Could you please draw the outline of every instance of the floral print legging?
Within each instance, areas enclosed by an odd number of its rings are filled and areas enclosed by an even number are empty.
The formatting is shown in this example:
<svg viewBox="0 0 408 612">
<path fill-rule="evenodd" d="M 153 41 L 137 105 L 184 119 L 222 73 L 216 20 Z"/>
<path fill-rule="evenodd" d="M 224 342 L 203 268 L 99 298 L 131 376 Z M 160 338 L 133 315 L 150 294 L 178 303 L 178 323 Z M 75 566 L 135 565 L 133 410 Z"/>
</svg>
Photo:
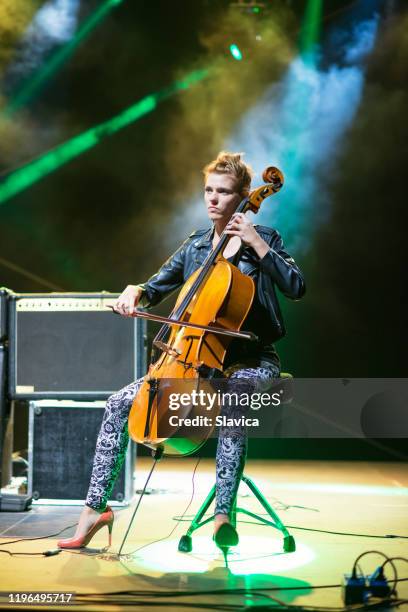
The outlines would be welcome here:
<svg viewBox="0 0 408 612">
<path fill-rule="evenodd" d="M 89 488 L 86 500 L 86 505 L 100 512 L 104 510 L 125 457 L 129 438 L 127 427 L 128 417 L 134 398 L 144 379 L 139 379 L 108 398 L 97 442 Z M 247 449 L 247 435 L 245 426 L 220 427 L 216 456 L 216 493 L 215 514 L 229 514 L 232 509 L 245 464 Z M 267 363 L 267 367 L 246 368 L 235 370 L 228 379 L 227 392 L 248 393 L 265 389 L 271 379 L 279 377 L 280 371 L 277 365 Z M 223 405 L 222 414 L 235 419 L 246 414 L 248 407 L 237 405 Z"/>
</svg>

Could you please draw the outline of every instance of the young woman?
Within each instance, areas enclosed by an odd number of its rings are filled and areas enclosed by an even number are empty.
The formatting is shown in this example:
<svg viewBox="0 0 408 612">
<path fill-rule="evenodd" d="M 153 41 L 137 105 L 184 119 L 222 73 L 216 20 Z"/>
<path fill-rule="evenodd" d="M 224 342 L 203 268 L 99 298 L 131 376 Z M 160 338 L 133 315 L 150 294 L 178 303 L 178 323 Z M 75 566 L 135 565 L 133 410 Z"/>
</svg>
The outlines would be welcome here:
<svg viewBox="0 0 408 612">
<path fill-rule="evenodd" d="M 127 286 L 115 304 L 115 310 L 123 316 L 130 316 L 138 305 L 148 308 L 157 304 L 170 293 L 181 287 L 190 275 L 201 266 L 208 253 L 216 246 L 223 232 L 232 236 L 222 254 L 244 273 L 252 277 L 256 287 L 255 298 L 244 325 L 245 330 L 254 332 L 260 338 L 257 342 L 235 339 L 230 343 L 226 356 L 224 373 L 228 378 L 228 383 L 234 391 L 254 390 L 280 375 L 280 361 L 272 343 L 284 335 L 285 330 L 276 294 L 276 286 L 288 298 L 299 299 L 305 290 L 303 277 L 295 262 L 285 250 L 280 236 L 276 230 L 261 226 L 254 226 L 245 214 L 234 214 L 238 204 L 249 193 L 252 171 L 243 161 L 240 154 L 221 152 L 218 157 L 204 168 L 205 186 L 204 198 L 208 216 L 212 224 L 211 229 L 193 232 L 180 247 L 145 284 Z M 100 528 L 107 525 L 111 534 L 113 514 L 107 503 L 124 458 L 128 442 L 127 421 L 133 399 L 142 383 L 141 378 L 114 394 L 108 399 L 97 443 L 88 495 L 74 537 L 57 542 L 61 548 L 79 548 L 86 545 Z M 214 516 L 215 541 L 220 547 L 238 544 L 238 535 L 230 522 L 230 515 L 245 463 L 247 443 L 245 427 L 220 428 L 216 457 L 216 500 Z"/>
</svg>

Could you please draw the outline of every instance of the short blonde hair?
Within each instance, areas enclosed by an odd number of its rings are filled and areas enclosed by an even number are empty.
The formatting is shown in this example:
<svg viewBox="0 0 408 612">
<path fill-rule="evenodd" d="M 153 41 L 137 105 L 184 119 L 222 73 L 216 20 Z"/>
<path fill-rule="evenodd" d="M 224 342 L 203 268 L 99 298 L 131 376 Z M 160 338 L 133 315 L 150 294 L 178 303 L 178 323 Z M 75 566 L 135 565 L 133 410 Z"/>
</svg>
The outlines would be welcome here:
<svg viewBox="0 0 408 612">
<path fill-rule="evenodd" d="M 204 179 L 207 180 L 209 174 L 212 173 L 229 174 L 235 177 L 238 181 L 238 190 L 240 194 L 247 195 L 249 191 L 253 174 L 254 174 L 252 168 L 242 160 L 243 153 L 233 153 L 222 151 L 218 154 L 216 159 L 212 161 L 203 168 Z"/>
</svg>

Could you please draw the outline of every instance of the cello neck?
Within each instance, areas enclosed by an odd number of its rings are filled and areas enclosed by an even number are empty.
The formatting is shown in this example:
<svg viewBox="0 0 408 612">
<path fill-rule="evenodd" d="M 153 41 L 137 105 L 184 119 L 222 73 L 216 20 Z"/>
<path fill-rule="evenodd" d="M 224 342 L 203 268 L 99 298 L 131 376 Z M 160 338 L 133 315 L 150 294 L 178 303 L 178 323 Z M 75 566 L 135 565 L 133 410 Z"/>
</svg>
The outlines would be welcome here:
<svg viewBox="0 0 408 612">
<path fill-rule="evenodd" d="M 188 305 L 195 294 L 206 277 L 211 268 L 216 262 L 224 250 L 231 236 L 223 231 L 221 235 L 218 243 L 214 250 L 211 251 L 205 260 L 202 265 L 202 269 L 200 273 L 182 302 L 177 309 L 177 311 L 173 312 L 171 316 L 175 318 L 181 318 Z M 235 212 L 236 213 L 245 212 L 248 208 L 248 198 L 244 198 L 240 203 Z"/>
<path fill-rule="evenodd" d="M 203 263 L 204 268 L 207 264 L 208 259 L 210 267 L 218 258 L 223 252 L 227 244 L 231 237 L 231 235 L 225 234 L 223 231 L 220 237 L 220 240 L 215 248 L 209 255 Z M 234 214 L 239 213 L 245 213 L 248 209 L 248 198 L 244 198 L 240 203 L 236 210 Z"/>
<path fill-rule="evenodd" d="M 202 265 L 202 270 L 186 295 L 176 310 L 171 313 L 170 318 L 174 318 L 176 320 L 180 320 L 198 289 L 204 281 L 211 268 L 216 262 L 224 250 L 231 236 L 223 232 L 218 243 L 214 250 L 211 251 L 205 260 Z M 241 201 L 236 210 L 235 213 L 239 213 L 246 212 L 249 208 L 249 198 L 247 197 Z M 165 324 L 159 331 L 155 338 L 155 342 L 161 341 L 165 336 L 169 328 L 169 324 Z"/>
</svg>

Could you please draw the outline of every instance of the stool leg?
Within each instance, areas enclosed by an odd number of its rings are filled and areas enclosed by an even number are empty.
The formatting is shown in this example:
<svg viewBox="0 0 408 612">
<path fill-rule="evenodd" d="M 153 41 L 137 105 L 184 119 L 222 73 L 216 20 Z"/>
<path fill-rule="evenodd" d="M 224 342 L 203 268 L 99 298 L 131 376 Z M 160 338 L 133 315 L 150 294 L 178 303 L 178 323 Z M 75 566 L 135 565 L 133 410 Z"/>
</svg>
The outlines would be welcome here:
<svg viewBox="0 0 408 612">
<path fill-rule="evenodd" d="M 297 549 L 294 539 L 259 489 L 249 477 L 242 475 L 241 479 L 248 487 L 273 521 L 272 523 L 253 513 L 237 507 L 237 497 L 236 495 L 230 515 L 231 524 L 236 528 L 236 517 L 238 512 L 242 512 L 276 528 L 283 534 L 284 540 L 283 548 L 285 552 L 293 552 Z M 216 485 L 214 485 L 196 514 L 189 527 L 185 535 L 180 538 L 178 549 L 181 552 L 192 552 L 192 533 L 197 529 L 215 519 L 213 516 L 206 519 L 202 520 L 209 507 L 215 498 Z M 226 567 L 228 567 L 227 558 L 227 549 L 223 551 Z"/>
<path fill-rule="evenodd" d="M 198 511 L 191 523 L 185 535 L 181 537 L 179 542 L 178 549 L 181 552 L 192 552 L 192 540 L 191 535 L 194 531 L 202 526 L 207 523 L 213 520 L 213 516 L 203 521 L 202 519 L 215 497 L 215 493 L 216 487 L 214 485 L 201 506 Z"/>
<path fill-rule="evenodd" d="M 273 520 L 277 529 L 281 531 L 284 537 L 284 550 L 287 552 L 293 552 L 296 550 L 296 546 L 295 541 L 292 535 L 290 535 L 284 524 L 282 522 L 277 514 L 270 505 L 264 496 L 252 480 L 244 475 L 242 475 L 241 480 L 246 483 L 248 487 L 269 515 Z"/>
</svg>

